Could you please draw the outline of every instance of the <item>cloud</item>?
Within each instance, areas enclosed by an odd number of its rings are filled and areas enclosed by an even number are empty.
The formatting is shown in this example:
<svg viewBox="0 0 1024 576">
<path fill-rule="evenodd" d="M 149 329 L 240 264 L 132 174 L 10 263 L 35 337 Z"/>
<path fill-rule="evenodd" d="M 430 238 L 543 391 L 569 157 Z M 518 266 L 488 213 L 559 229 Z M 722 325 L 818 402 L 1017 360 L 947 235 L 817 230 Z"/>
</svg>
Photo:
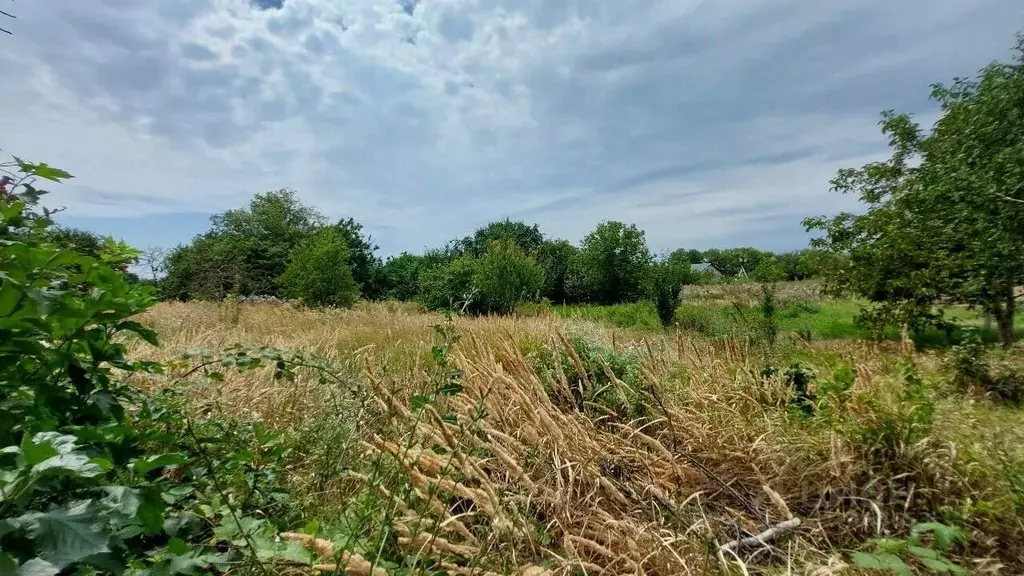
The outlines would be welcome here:
<svg viewBox="0 0 1024 576">
<path fill-rule="evenodd" d="M 187 241 L 193 225 L 174 231 L 175 213 L 194 225 L 197 215 L 241 205 L 255 192 L 287 186 L 332 216 L 353 216 L 367 225 L 387 253 L 439 244 L 490 220 L 511 216 L 538 222 L 551 235 L 577 239 L 603 219 L 623 219 L 644 227 L 652 247 L 752 244 L 778 249 L 802 246 L 801 217 L 854 207 L 849 200 L 827 192 L 834 170 L 876 158 L 886 151 L 876 126 L 878 111 L 891 108 L 932 115 L 927 85 L 969 73 L 1005 55 L 1024 16 L 1019 0 L 936 0 L 927 6 L 869 0 L 771 2 L 767 0 L 622 0 L 615 2 L 513 0 L 189 0 L 159 2 L 50 0 L 21 6 L 14 37 L 6 39 L 0 61 L 10 80 L 0 92 L 0 148 L 71 170 L 77 178 L 53 194 L 80 221 L 149 246 L 147 234 Z"/>
</svg>

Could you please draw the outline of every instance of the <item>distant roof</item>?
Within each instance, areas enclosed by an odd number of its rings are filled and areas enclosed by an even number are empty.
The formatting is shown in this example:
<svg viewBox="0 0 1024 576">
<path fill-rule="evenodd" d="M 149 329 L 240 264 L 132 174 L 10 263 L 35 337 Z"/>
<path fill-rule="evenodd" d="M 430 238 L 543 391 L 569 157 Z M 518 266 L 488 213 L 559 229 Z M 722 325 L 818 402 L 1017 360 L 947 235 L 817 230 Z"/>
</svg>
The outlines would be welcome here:
<svg viewBox="0 0 1024 576">
<path fill-rule="evenodd" d="M 702 263 L 691 264 L 691 271 L 696 272 L 706 272 L 708 271 L 719 274 L 722 273 L 709 262 L 700 262 Z"/>
</svg>

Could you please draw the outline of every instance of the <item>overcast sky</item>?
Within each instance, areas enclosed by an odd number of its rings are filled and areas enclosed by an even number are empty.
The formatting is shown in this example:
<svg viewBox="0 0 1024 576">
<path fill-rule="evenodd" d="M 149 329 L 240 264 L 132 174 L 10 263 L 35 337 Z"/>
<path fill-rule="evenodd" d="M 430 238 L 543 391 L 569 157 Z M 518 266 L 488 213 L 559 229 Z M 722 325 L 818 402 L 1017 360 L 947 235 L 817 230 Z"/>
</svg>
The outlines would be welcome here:
<svg viewBox="0 0 1024 576">
<path fill-rule="evenodd" d="M 68 206 L 64 222 L 121 237 L 140 247 L 181 243 L 207 228 L 209 214 L 245 204 L 253 193 L 287 186 L 331 217 L 352 216 L 366 225 L 386 254 L 434 246 L 492 220 L 508 217 L 539 224 L 547 234 L 576 241 L 603 219 L 638 223 L 653 249 L 746 245 L 779 250 L 805 246 L 801 218 L 856 206 L 827 190 L 834 171 L 886 155 L 876 124 L 879 111 L 892 108 L 932 120 L 936 111 L 927 98 L 930 83 L 971 74 L 994 59 L 1007 59 L 1015 30 L 1024 29 L 1024 0 L 31 0 L 10 5 L 19 18 L 0 23 L 14 34 L 0 38 L 0 149 L 65 168 L 77 178 L 55 190 L 50 203 Z"/>
</svg>

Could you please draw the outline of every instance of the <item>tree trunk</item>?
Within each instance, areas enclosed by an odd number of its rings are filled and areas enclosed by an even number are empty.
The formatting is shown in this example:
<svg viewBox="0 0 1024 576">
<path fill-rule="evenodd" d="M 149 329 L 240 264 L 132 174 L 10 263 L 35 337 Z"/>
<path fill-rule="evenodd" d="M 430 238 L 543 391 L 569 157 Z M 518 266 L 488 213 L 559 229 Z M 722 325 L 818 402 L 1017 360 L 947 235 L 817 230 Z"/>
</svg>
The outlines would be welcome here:
<svg viewBox="0 0 1024 576">
<path fill-rule="evenodd" d="M 1013 343 L 1014 337 L 1015 303 L 1015 294 L 1012 288 L 1005 298 L 1005 303 L 996 311 L 996 319 L 1001 340 L 1004 347 L 1008 347 Z"/>
</svg>

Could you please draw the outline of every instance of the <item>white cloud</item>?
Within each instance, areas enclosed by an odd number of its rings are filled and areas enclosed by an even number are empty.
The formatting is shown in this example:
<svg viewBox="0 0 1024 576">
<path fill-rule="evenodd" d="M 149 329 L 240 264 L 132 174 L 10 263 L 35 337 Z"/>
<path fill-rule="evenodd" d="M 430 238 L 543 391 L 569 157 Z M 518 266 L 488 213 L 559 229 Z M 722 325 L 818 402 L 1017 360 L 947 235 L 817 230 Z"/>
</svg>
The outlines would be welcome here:
<svg viewBox="0 0 1024 576">
<path fill-rule="evenodd" d="M 874 123 L 879 109 L 925 110 L 928 83 L 970 73 L 1006 53 L 1024 10 L 1017 0 L 939 0 L 927 6 L 871 0 L 772 2 L 765 0 L 622 0 L 615 2 L 524 0 L 285 0 L 281 9 L 256 10 L 248 0 L 94 0 L 53 0 L 18 5 L 18 19 L 0 57 L 8 78 L 0 95 L 0 148 L 67 168 L 78 177 L 54 196 L 75 215 L 127 217 L 178 212 L 212 212 L 239 205 L 255 192 L 288 185 L 332 216 L 351 215 L 365 222 L 388 251 L 439 244 L 491 219 L 518 215 L 538 221 L 549 234 L 576 239 L 602 219 L 629 219 L 646 229 L 652 246 L 760 241 L 780 248 L 801 243 L 800 217 L 850 206 L 826 190 L 834 170 L 884 152 Z"/>
</svg>

